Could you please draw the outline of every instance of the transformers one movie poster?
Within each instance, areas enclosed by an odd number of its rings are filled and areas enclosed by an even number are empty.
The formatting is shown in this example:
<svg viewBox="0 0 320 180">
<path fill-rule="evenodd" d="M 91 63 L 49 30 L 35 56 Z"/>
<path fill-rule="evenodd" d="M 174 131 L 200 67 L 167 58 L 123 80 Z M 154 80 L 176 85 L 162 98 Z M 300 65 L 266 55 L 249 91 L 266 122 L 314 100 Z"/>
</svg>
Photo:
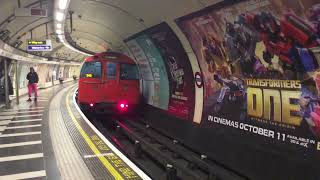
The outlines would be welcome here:
<svg viewBox="0 0 320 180">
<path fill-rule="evenodd" d="M 249 139 L 265 138 L 269 147 L 275 147 L 282 144 L 286 148 L 314 153 L 320 152 L 320 39 L 320 2 L 315 0 L 252 0 L 236 3 L 223 3 L 193 14 L 178 19 L 177 23 L 188 39 L 198 60 L 204 79 L 204 107 L 201 125 L 207 127 L 212 127 L 213 131 L 222 132 L 227 135 L 234 134 L 245 136 Z"/>
</svg>

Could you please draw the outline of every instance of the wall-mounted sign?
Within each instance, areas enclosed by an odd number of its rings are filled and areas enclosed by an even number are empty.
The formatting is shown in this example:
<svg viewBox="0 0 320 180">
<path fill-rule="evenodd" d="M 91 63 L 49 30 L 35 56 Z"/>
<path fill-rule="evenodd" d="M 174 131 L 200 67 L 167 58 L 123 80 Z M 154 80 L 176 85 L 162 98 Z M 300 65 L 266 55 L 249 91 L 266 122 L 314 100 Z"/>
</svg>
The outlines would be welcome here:
<svg viewBox="0 0 320 180">
<path fill-rule="evenodd" d="M 51 41 L 52 40 L 42 41 L 28 40 L 28 45 L 46 45 L 47 43 L 47 41 Z"/>
<path fill-rule="evenodd" d="M 20 17 L 18 16 L 23 17 L 31 17 L 29 16 L 36 17 L 47 17 L 47 9 L 37 8 L 16 8 L 15 11 L 15 16 Z"/>
<path fill-rule="evenodd" d="M 52 51 L 52 43 L 50 39 L 43 41 L 28 40 L 27 45 L 27 51 Z"/>
<path fill-rule="evenodd" d="M 196 72 L 195 75 L 195 82 L 198 88 L 202 88 L 203 84 L 203 80 L 202 76 L 200 72 Z"/>
</svg>

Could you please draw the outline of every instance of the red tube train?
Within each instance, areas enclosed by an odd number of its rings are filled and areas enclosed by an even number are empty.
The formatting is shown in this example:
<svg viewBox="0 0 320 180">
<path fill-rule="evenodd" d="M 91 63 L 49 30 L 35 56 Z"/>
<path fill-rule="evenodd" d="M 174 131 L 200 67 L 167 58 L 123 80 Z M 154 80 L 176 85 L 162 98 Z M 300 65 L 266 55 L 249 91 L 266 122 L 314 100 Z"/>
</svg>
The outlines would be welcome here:
<svg viewBox="0 0 320 180">
<path fill-rule="evenodd" d="M 95 112 L 100 112 L 123 113 L 132 112 L 132 110 L 137 108 L 140 102 L 140 85 L 138 68 L 133 60 L 127 56 L 123 54 L 115 52 L 106 52 L 102 53 L 99 53 L 93 56 L 86 58 L 82 67 L 81 70 L 79 82 L 78 97 L 78 102 L 81 108 L 84 110 Z"/>
</svg>

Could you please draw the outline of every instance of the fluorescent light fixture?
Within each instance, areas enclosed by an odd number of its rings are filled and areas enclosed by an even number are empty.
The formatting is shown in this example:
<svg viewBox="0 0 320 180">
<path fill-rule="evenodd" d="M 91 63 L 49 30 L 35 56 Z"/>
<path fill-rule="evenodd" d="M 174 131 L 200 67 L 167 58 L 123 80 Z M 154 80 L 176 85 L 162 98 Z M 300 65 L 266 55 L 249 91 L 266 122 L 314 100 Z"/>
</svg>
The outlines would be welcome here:
<svg viewBox="0 0 320 180">
<path fill-rule="evenodd" d="M 64 39 L 63 35 L 59 34 L 58 37 L 61 41 L 62 40 Z"/>
<path fill-rule="evenodd" d="M 62 25 L 63 24 L 60 23 L 56 24 L 56 27 L 59 29 L 63 28 L 62 27 Z"/>
<path fill-rule="evenodd" d="M 63 22 L 64 14 L 65 13 L 60 12 L 56 12 L 56 20 L 61 22 L 62 20 Z"/>
<path fill-rule="evenodd" d="M 68 8 L 68 5 L 70 0 L 56 0 L 55 7 L 55 19 L 56 21 L 55 28 L 56 26 L 55 31 L 57 33 L 57 37 L 58 37 L 61 43 L 63 43 L 63 45 L 75 52 L 83 54 L 87 56 L 92 56 L 92 55 L 81 51 L 77 49 L 72 46 L 66 41 L 64 36 L 63 25 L 65 18 L 66 15 L 65 14 Z"/>
<path fill-rule="evenodd" d="M 59 36 L 63 36 L 62 35 L 58 35 L 58 36 L 60 41 L 61 43 L 65 43 L 64 39 L 62 38 L 64 37 L 59 37 Z"/>
<path fill-rule="evenodd" d="M 60 0 L 59 3 L 59 9 L 62 10 L 66 9 L 68 2 L 68 0 Z"/>
<path fill-rule="evenodd" d="M 58 34 L 62 34 L 62 30 L 61 29 L 57 29 L 56 32 Z"/>
</svg>

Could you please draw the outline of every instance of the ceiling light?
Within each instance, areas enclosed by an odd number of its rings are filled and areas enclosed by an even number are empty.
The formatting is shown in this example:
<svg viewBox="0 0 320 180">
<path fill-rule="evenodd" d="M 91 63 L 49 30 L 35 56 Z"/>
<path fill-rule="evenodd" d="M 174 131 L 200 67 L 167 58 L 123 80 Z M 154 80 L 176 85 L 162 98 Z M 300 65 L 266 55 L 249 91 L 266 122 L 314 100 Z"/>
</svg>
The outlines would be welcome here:
<svg viewBox="0 0 320 180">
<path fill-rule="evenodd" d="M 57 12 L 56 15 L 56 20 L 58 21 L 62 21 L 64 17 L 64 14 L 61 12 Z"/>
<path fill-rule="evenodd" d="M 83 54 L 87 56 L 91 56 L 92 55 L 78 50 L 69 44 L 66 40 L 63 34 L 64 33 L 63 29 L 63 25 L 65 18 L 66 15 L 64 13 L 68 7 L 69 1 L 70 0 L 56 0 L 55 7 L 55 19 L 57 22 L 56 26 L 56 30 L 57 36 L 62 44 L 73 51 Z"/>
<path fill-rule="evenodd" d="M 59 34 L 58 37 L 61 43 L 64 43 L 64 39 L 63 35 Z"/>
<path fill-rule="evenodd" d="M 56 31 L 57 34 L 62 34 L 62 30 L 58 29 Z"/>
<path fill-rule="evenodd" d="M 69 0 L 60 0 L 59 3 L 59 9 L 63 10 L 66 9 L 68 1 Z"/>
<path fill-rule="evenodd" d="M 60 23 L 56 24 L 56 27 L 59 29 L 63 28 L 62 27 L 62 25 L 63 24 Z"/>
</svg>

